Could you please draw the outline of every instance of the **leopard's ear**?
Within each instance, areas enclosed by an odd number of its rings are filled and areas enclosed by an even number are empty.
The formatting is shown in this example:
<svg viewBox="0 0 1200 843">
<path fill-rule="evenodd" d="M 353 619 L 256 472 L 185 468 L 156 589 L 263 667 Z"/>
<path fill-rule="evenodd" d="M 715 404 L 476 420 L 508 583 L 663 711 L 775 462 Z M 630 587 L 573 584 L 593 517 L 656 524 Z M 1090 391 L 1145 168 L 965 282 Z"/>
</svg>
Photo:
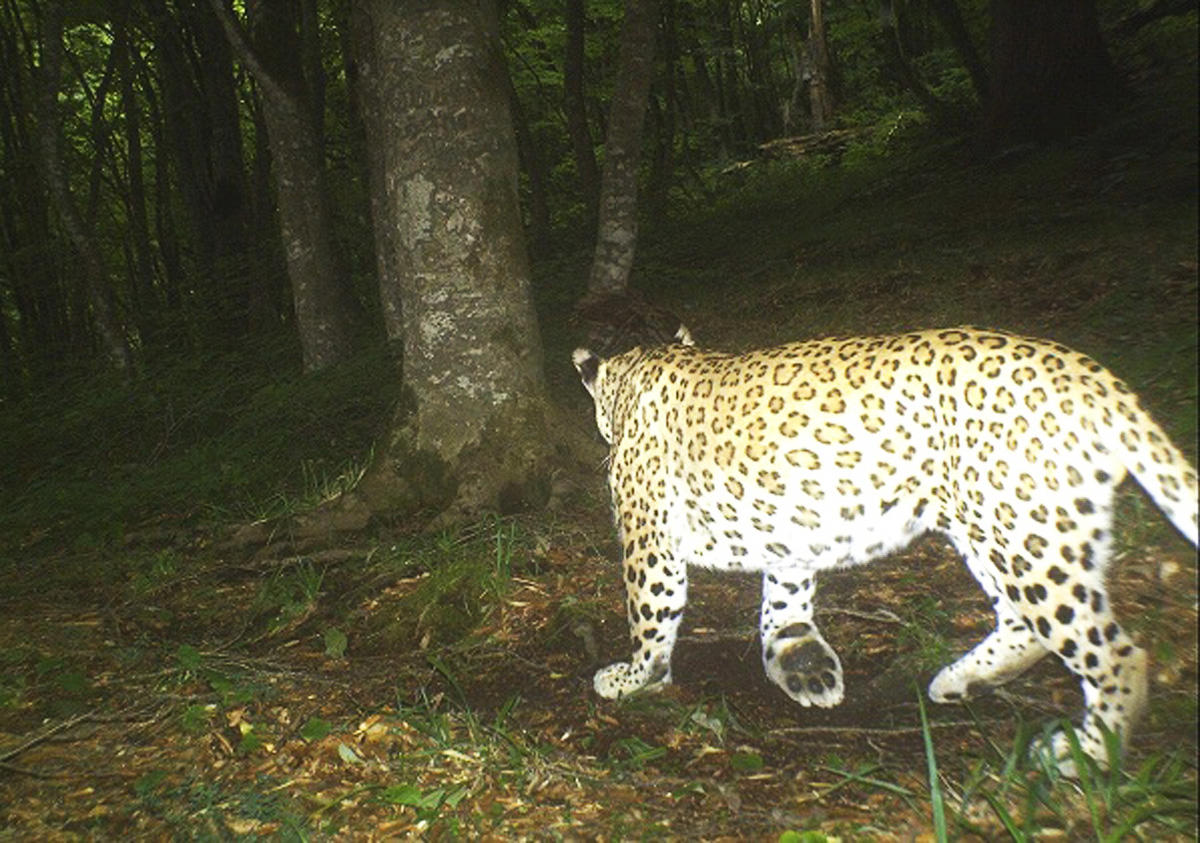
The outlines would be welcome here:
<svg viewBox="0 0 1200 843">
<path fill-rule="evenodd" d="M 681 322 L 674 335 L 676 341 L 685 346 L 695 346 L 695 342 L 689 328 Z"/>
<path fill-rule="evenodd" d="M 588 349 L 578 348 L 572 353 L 572 362 L 580 375 L 584 386 L 594 395 L 595 382 L 598 375 L 601 362 L 600 358 Z"/>
</svg>

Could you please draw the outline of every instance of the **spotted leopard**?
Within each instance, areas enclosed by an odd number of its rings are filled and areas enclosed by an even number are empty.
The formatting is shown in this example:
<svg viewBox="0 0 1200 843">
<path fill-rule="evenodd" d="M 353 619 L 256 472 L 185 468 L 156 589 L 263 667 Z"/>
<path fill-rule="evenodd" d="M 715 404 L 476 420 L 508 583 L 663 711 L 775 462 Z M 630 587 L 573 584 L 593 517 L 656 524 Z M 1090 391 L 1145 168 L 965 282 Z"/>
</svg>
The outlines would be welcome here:
<svg viewBox="0 0 1200 843">
<path fill-rule="evenodd" d="M 1126 737 L 1147 695 L 1147 657 L 1116 621 L 1105 588 L 1115 488 L 1129 472 L 1190 542 L 1197 542 L 1197 477 L 1194 469 L 1123 383 L 1098 363 L 1062 345 L 998 331 L 964 327 L 886 336 L 819 339 L 740 354 L 715 353 L 683 344 L 637 349 L 605 359 L 579 348 L 572 359 L 594 401 L 596 422 L 610 448 L 607 475 L 623 554 L 632 657 L 597 671 L 593 686 L 600 696 L 612 699 L 671 681 L 671 656 L 687 596 L 687 565 L 762 572 L 760 628 L 763 665 L 769 678 L 801 706 L 836 706 L 844 696 L 842 666 L 814 621 L 815 572 L 858 564 L 889 553 L 929 530 L 947 535 L 992 603 L 997 626 L 981 643 L 933 677 L 928 694 L 937 702 L 964 700 L 1014 677 L 1051 651 L 1081 680 L 1086 713 L 1078 736 L 1085 752 L 1105 764 L 1105 729 Z M 1068 740 L 1059 733 L 1047 748 L 1069 773 Z"/>
</svg>

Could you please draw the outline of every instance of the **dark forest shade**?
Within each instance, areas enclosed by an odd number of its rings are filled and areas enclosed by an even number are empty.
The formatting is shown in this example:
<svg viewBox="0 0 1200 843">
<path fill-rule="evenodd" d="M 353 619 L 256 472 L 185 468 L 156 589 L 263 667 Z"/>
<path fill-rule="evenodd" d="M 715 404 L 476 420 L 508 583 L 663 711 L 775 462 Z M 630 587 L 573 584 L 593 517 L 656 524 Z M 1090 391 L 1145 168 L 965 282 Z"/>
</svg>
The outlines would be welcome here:
<svg viewBox="0 0 1200 843">
<path fill-rule="evenodd" d="M 1121 98 L 1122 86 L 1101 37 L 1094 0 L 1059 0 L 1053 3 L 1036 0 L 994 0 L 992 7 L 992 77 L 986 117 L 986 132 L 993 141 L 1052 141 L 1078 135 L 1096 127 Z"/>
</svg>

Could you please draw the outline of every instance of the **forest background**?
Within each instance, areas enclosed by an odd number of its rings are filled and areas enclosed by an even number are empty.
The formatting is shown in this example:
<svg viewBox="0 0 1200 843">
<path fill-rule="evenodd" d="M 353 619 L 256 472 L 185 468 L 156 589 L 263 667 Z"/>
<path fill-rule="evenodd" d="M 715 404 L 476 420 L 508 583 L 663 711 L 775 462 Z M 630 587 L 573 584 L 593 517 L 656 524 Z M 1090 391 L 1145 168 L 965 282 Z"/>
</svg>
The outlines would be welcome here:
<svg viewBox="0 0 1200 843">
<path fill-rule="evenodd" d="M 665 316 L 642 297 L 679 311 L 703 343 L 733 348 L 809 335 L 975 321 L 1047 335 L 1096 353 L 1135 385 L 1181 442 L 1195 442 L 1196 4 L 1185 2 L 763 2 L 748 0 L 442 4 L 468 23 L 440 28 L 387 2 L 3 2 L 0 20 L 0 546 L 8 618 L 0 667 L 4 786 L 36 806 L 44 728 L 108 756 L 135 732 L 157 751 L 94 787 L 83 813 L 8 809 L 11 828 L 176 830 L 200 816 L 214 832 L 330 829 L 350 820 L 327 789 L 351 733 L 390 696 L 389 721 L 432 728 L 442 716 L 469 739 L 442 748 L 491 747 L 470 723 L 540 696 L 477 636 L 575 680 L 612 649 L 593 630 L 624 640 L 596 549 L 610 538 L 593 468 L 602 456 L 568 358 L 572 346 L 655 329 Z M 553 786 L 555 811 L 585 804 L 596 827 L 619 829 L 627 785 L 648 774 L 685 789 L 642 819 L 695 830 L 840 828 L 892 798 L 915 828 L 927 812 L 906 769 L 926 764 L 899 730 L 882 778 L 844 758 L 825 764 L 849 776 L 812 822 L 805 811 L 770 812 L 799 759 L 766 715 L 752 740 L 755 705 L 727 686 L 610 724 L 577 694 L 540 701 L 520 726 L 550 735 L 587 722 L 587 747 L 527 747 L 519 774 L 498 759 L 441 780 L 394 766 L 370 788 L 372 817 L 414 828 L 500 828 L 545 820 L 521 789 Z M 387 185 L 436 174 L 494 198 L 467 211 L 503 254 L 465 253 L 457 264 L 415 266 L 404 250 L 422 229 Z M 1186 594 L 1153 611 L 1170 641 L 1171 700 L 1153 746 L 1170 745 L 1195 722 L 1195 647 Z M 297 706 L 282 723 L 280 695 L 254 683 L 279 676 L 296 641 L 313 648 L 310 680 L 384 691 L 368 703 Z M 290 740 L 308 779 L 257 816 L 238 790 Z M 420 360 L 475 366 L 467 339 L 489 336 L 474 396 L 453 394 Z M 953 609 L 899 613 L 915 651 L 965 623 Z M 494 297 L 477 297 L 485 272 L 459 289 L 410 281 L 488 259 L 503 267 Z M 670 760 L 717 745 L 727 762 L 699 790 Z M 1173 536 L 1137 533 L 1143 565 L 1179 565 Z M 1049 818 L 1033 799 L 1016 823 L 1104 827 L 1094 811 Z M 111 679 L 137 667 L 154 688 L 126 723 L 133 688 Z M 1196 779 L 1185 746 L 1155 800 Z M 197 758 L 237 758 L 222 779 L 180 773 Z M 419 319 L 449 320 L 449 344 L 423 346 Z M 537 398 L 497 415 L 499 382 Z M 582 778 L 619 788 L 579 798 L 563 783 Z M 441 441 L 463 419 L 492 439 Z M 418 107 L 441 108 L 446 120 L 399 119 Z M 903 574 L 894 571 L 895 606 L 912 602 Z M 1122 823 L 1148 802 L 1105 806 Z M 531 584 L 513 609 L 512 567 Z M 62 634 L 76 623 L 92 629 L 86 645 Z M 676 706 L 690 726 L 663 738 Z M 982 823 L 960 792 L 960 821 Z M 828 728 L 860 729 L 863 710 Z M 459 52 L 475 58 L 448 71 L 440 63 Z M 737 603 L 712 585 L 713 604 Z M 520 646 L 522 621 L 538 631 Z"/>
</svg>

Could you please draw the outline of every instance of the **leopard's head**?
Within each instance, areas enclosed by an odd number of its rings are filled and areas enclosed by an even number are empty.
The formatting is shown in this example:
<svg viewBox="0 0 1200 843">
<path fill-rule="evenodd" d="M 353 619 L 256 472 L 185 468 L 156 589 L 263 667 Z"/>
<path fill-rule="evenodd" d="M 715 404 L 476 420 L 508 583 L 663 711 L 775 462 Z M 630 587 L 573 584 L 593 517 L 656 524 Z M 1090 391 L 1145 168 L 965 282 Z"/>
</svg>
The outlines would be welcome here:
<svg viewBox="0 0 1200 843">
<path fill-rule="evenodd" d="M 612 357 L 604 358 L 586 348 L 577 348 L 572 354 L 572 361 L 585 387 L 593 399 L 598 430 L 606 442 L 612 444 L 615 418 L 621 409 L 620 399 L 627 375 L 644 356 L 641 347 Z M 693 346 L 694 342 L 688 328 L 680 323 L 673 340 L 680 345 Z"/>
</svg>

